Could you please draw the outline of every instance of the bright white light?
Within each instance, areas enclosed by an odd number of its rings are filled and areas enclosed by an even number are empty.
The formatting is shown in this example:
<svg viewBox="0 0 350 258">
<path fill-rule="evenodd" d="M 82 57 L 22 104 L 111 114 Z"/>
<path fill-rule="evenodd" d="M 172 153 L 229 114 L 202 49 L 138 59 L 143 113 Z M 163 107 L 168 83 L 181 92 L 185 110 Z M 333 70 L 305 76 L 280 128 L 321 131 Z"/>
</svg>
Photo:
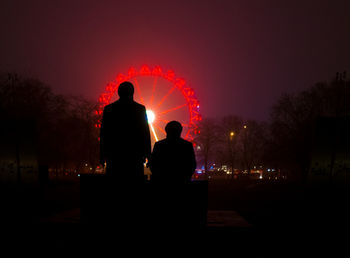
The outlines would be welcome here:
<svg viewBox="0 0 350 258">
<path fill-rule="evenodd" d="M 146 111 L 146 112 L 148 120 L 148 123 L 151 124 L 153 123 L 155 119 L 155 115 L 153 111 L 149 110 Z"/>
</svg>

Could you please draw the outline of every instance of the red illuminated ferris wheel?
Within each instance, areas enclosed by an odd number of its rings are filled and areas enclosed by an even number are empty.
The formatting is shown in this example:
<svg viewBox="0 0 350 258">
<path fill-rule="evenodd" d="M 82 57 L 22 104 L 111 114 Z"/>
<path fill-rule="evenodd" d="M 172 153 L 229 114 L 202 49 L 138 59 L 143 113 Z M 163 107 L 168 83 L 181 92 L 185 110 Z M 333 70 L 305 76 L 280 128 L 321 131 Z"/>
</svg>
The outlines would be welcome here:
<svg viewBox="0 0 350 258">
<path fill-rule="evenodd" d="M 107 84 L 104 92 L 100 96 L 98 100 L 99 104 L 96 114 L 101 117 L 104 106 L 118 99 L 117 90 L 119 84 L 125 81 L 131 81 L 135 88 L 134 100 L 146 106 L 146 109 L 153 142 L 157 141 L 165 137 L 165 126 L 169 121 L 176 120 L 182 123 L 183 128 L 182 137 L 192 142 L 195 135 L 198 134 L 198 122 L 202 120 L 199 110 L 199 102 L 196 97 L 193 89 L 186 85 L 185 79 L 177 78 L 172 70 L 165 72 L 158 66 L 152 68 L 144 64 L 139 71 L 133 67 L 129 68 L 127 74 L 120 73 L 115 80 Z M 96 127 L 100 127 L 100 119 L 96 125 Z"/>
</svg>

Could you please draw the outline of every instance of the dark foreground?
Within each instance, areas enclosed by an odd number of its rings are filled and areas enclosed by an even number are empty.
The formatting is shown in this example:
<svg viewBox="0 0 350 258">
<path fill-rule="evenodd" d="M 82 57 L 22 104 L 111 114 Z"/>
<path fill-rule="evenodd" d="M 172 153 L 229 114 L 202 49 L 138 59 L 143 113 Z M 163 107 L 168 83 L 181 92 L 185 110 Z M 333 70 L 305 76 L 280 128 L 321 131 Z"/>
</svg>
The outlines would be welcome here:
<svg viewBox="0 0 350 258">
<path fill-rule="evenodd" d="M 140 217 L 141 224 L 127 224 L 124 220 L 113 223 L 82 223 L 80 216 L 81 197 L 80 192 L 80 181 L 56 181 L 41 185 L 2 185 L 1 190 L 1 207 L 2 247 L 10 247 L 12 251 L 22 250 L 21 246 L 27 250 L 46 250 L 50 252 L 57 250 L 74 250 L 80 252 L 91 250 L 101 252 L 131 246 L 128 250 L 130 254 L 137 251 L 145 252 L 163 247 L 169 251 L 163 255 L 181 251 L 185 247 L 189 247 L 196 252 L 212 249 L 217 255 L 222 251 L 246 257 L 295 256 L 322 254 L 328 253 L 333 257 L 340 257 L 339 252 L 345 247 L 349 237 L 349 203 L 348 199 L 349 193 L 346 187 L 318 187 L 286 182 L 240 181 L 210 181 L 208 189 L 208 217 L 206 227 L 193 229 L 171 227 L 173 222 L 165 220 L 161 227 L 156 228 L 139 226 L 148 224 L 144 217 Z"/>
</svg>

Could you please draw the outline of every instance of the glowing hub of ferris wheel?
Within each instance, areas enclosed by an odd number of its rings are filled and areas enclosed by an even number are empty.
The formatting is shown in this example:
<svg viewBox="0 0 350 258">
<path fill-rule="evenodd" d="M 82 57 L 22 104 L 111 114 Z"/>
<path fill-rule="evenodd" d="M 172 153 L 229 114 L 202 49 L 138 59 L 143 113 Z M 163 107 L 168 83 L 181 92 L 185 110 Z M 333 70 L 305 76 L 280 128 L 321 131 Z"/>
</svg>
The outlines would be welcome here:
<svg viewBox="0 0 350 258">
<path fill-rule="evenodd" d="M 187 85 L 184 79 L 176 77 L 172 69 L 165 72 L 158 66 L 152 67 L 145 65 L 138 70 L 133 67 L 129 68 L 127 74 L 118 74 L 115 80 L 110 82 L 106 85 L 105 90 L 98 99 L 99 105 L 96 114 L 100 117 L 95 127 L 100 127 L 100 122 L 104 106 L 118 99 L 117 93 L 117 89 L 120 83 L 127 81 L 132 82 L 135 88 L 134 100 L 146 106 L 148 121 L 151 131 L 153 141 L 157 141 L 161 138 L 165 138 L 166 134 L 164 128 L 167 123 L 173 120 L 181 122 L 183 129 L 182 135 L 186 140 L 193 141 L 195 135 L 199 133 L 198 126 L 198 122 L 202 120 L 199 110 L 199 101 L 195 98 L 194 90 Z"/>
<path fill-rule="evenodd" d="M 155 130 L 153 126 L 153 123 L 155 119 L 155 115 L 153 111 L 151 110 L 147 110 L 146 112 L 148 120 L 148 122 L 151 128 L 152 133 L 154 137 L 155 141 L 158 141 L 159 140 Z"/>
<path fill-rule="evenodd" d="M 153 111 L 151 110 L 147 110 L 146 112 L 148 120 L 148 123 L 151 124 L 153 123 L 155 119 L 155 115 Z"/>
</svg>

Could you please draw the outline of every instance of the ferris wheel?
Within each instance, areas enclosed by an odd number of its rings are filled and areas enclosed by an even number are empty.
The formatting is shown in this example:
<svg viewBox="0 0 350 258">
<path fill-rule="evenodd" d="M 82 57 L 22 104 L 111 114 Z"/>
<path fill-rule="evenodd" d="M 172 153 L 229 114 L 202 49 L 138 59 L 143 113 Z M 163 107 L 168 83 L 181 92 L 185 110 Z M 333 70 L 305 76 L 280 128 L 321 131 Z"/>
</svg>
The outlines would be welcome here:
<svg viewBox="0 0 350 258">
<path fill-rule="evenodd" d="M 198 122 L 202 120 L 199 110 L 200 106 L 193 89 L 187 86 L 184 79 L 176 77 L 174 71 L 170 70 L 164 72 L 159 66 L 151 67 L 144 65 L 138 70 L 131 66 L 126 74 L 121 73 L 117 75 L 116 79 L 110 82 L 106 85 L 105 90 L 100 96 L 98 100 L 99 104 L 96 113 L 101 119 L 104 106 L 118 99 L 117 89 L 120 83 L 127 81 L 132 82 L 135 88 L 134 100 L 144 105 L 146 109 L 149 124 L 151 131 L 152 143 L 166 137 L 165 125 L 172 120 L 177 120 L 182 124 L 183 128 L 182 137 L 189 141 L 193 141 L 195 135 L 199 133 L 198 126 Z M 100 118 L 95 127 L 100 127 Z"/>
</svg>

